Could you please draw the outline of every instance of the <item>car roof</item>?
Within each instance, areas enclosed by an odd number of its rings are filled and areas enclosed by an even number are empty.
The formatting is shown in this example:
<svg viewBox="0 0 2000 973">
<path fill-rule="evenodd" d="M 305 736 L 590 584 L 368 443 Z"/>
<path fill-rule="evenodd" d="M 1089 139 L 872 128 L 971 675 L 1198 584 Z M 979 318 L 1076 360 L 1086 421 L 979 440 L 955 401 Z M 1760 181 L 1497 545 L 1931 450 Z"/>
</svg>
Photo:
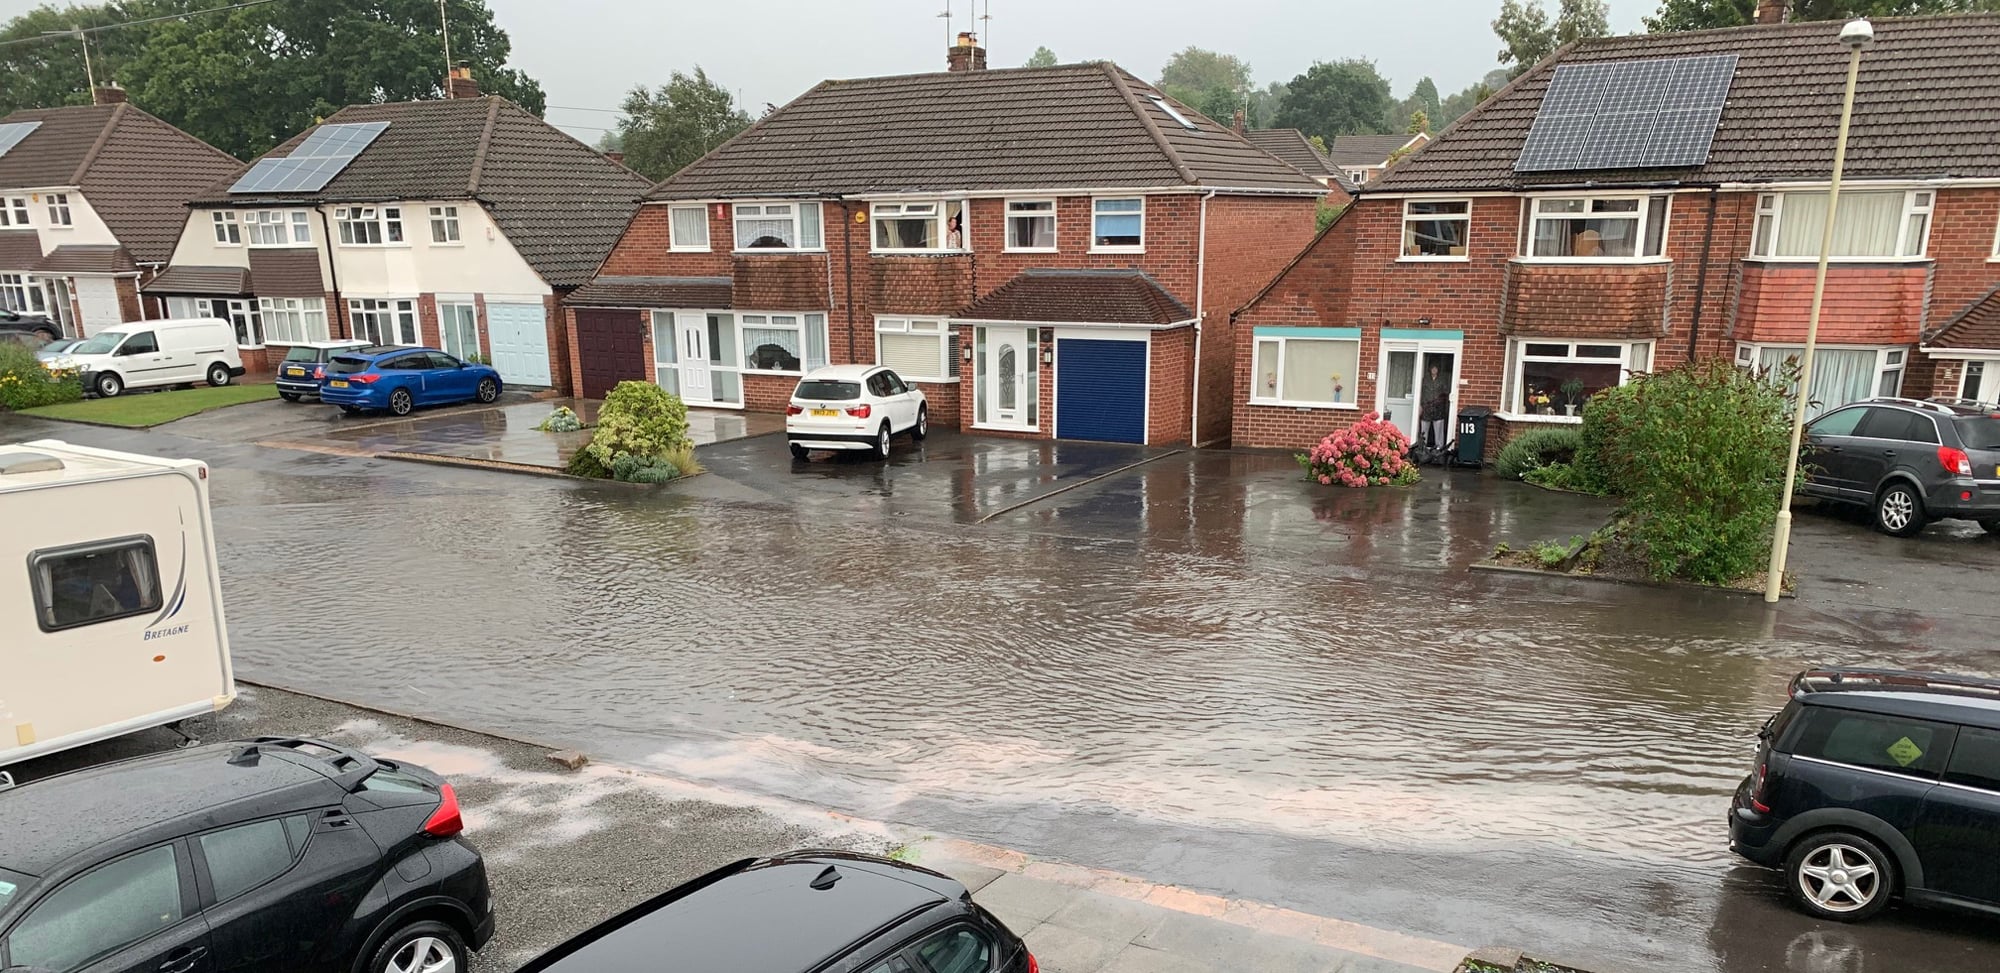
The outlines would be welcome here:
<svg viewBox="0 0 2000 973">
<path fill-rule="evenodd" d="M 1989 404 L 1984 405 L 1968 400 L 1941 398 L 1922 400 L 1899 397 L 1871 397 L 1849 405 L 1889 406 L 1936 416 L 1974 416 L 1991 415 L 1995 407 Z"/>
<path fill-rule="evenodd" d="M 346 357 L 358 357 L 372 360 L 407 353 L 423 351 L 435 351 L 443 353 L 440 349 L 431 348 L 427 346 L 364 346 L 351 349 L 352 353 Z"/>
<path fill-rule="evenodd" d="M 1837 667 L 1806 670 L 1793 679 L 1792 695 L 1800 703 L 1957 723 L 2000 731 L 2000 681 L 1950 674 L 1873 668 Z"/>
<path fill-rule="evenodd" d="M 295 342 L 293 346 L 327 349 L 361 348 L 368 347 L 368 343 L 364 340 L 358 339 L 334 339 L 332 340 L 316 340 L 300 342 Z"/>
<path fill-rule="evenodd" d="M 842 380 L 857 381 L 864 378 L 874 371 L 881 370 L 884 366 L 869 364 L 847 364 L 825 366 L 815 369 L 804 376 L 800 381 L 817 380 Z"/>
<path fill-rule="evenodd" d="M 520 973 L 651 973 L 661 968 L 665 956 L 676 973 L 739 973 L 752 970 L 788 973 L 813 969 L 908 918 L 949 903 L 967 901 L 965 887 L 944 875 L 893 861 L 853 853 L 811 851 L 737 862 L 671 890 L 603 923 L 528 964 Z"/>
<path fill-rule="evenodd" d="M 107 845 L 136 847 L 172 837 L 190 818 L 231 805 L 288 791 L 324 795 L 333 784 L 326 770 L 316 766 L 311 757 L 264 747 L 257 760 L 231 760 L 246 749 L 242 743 L 212 745 L 134 758 L 61 774 L 0 790 L 0 867 L 31 875 L 44 875 L 78 854 Z"/>
</svg>

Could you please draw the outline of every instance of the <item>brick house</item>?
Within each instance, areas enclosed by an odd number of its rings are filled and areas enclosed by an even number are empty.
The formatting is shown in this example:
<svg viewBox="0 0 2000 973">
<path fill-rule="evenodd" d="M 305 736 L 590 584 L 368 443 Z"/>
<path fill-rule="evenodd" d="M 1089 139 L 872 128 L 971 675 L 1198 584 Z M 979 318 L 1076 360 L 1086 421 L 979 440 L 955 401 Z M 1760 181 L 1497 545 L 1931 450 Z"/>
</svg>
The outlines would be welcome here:
<svg viewBox="0 0 2000 973">
<path fill-rule="evenodd" d="M 1330 189 L 1327 198 L 1330 203 L 1344 204 L 1350 201 L 1357 187 L 1346 172 L 1300 130 L 1295 128 L 1247 129 L 1242 128 L 1243 111 L 1236 113 L 1237 130 L 1250 142 L 1312 176 Z"/>
<path fill-rule="evenodd" d="M 614 243 L 648 187 L 648 181 L 505 99 L 481 95 L 468 77 L 454 76 L 449 99 L 350 106 L 257 160 L 205 185 L 181 220 L 171 266 L 143 289 L 161 315 L 221 317 L 234 323 L 248 368 L 268 371 L 295 342 L 354 337 L 383 344 L 426 345 L 490 361 L 510 385 L 567 388 L 571 370 L 558 301 L 586 280 Z"/>
<path fill-rule="evenodd" d="M 97 88 L 93 105 L 21 110 L 0 118 L 0 307 L 45 313 L 72 336 L 90 335 L 107 326 L 141 317 L 139 282 L 167 262 L 184 219 L 186 199 L 241 165 L 238 160 L 126 102 L 123 88 Z"/>
<path fill-rule="evenodd" d="M 1348 181 L 1357 186 L 1367 185 L 1382 176 L 1390 166 L 1390 160 L 1400 152 L 1414 151 L 1427 145 L 1431 140 L 1429 133 L 1394 135 L 1337 135 L 1327 150 L 1329 161 L 1344 174 Z"/>
<path fill-rule="evenodd" d="M 1228 437 L 1232 368 L 1227 315 L 1310 239 L 1322 184 L 1110 64 L 985 71 L 984 54 L 968 37 L 950 51 L 948 72 L 823 82 L 654 188 L 592 281 L 567 299 L 577 388 L 598 396 L 620 379 L 656 380 L 694 406 L 780 410 L 802 372 L 823 364 L 884 363 L 918 384 L 928 396 L 932 422 L 1014 435 L 1157 443 L 1215 442 Z"/>
<path fill-rule="evenodd" d="M 1233 439 L 1243 445 L 1299 447 L 1367 412 L 1381 412 L 1412 434 L 1431 365 L 1447 378 L 1451 410 L 1476 404 L 1498 412 L 1486 457 L 1520 428 L 1578 422 L 1567 407 L 1634 373 L 1699 357 L 1726 356 L 1748 366 L 1777 365 L 1802 350 L 1847 60 L 1836 23 L 1769 23 L 1726 30 L 1597 39 L 1574 45 L 1518 79 L 1370 186 L 1346 213 L 1237 314 L 1238 376 Z M 2000 15 L 1879 20 L 1875 44 L 1864 54 L 1811 395 L 1820 410 L 1875 394 L 2000 398 L 2000 339 L 1993 290 L 2000 281 L 2000 123 L 1989 109 L 2000 86 Z M 1554 144 L 1583 153 L 1577 162 L 1547 161 L 1530 132 L 1596 122 L 1606 111 L 1551 109 L 1544 99 L 1560 70 L 1581 81 L 1693 70 L 1733 59 L 1733 69 L 1715 76 L 1718 119 L 1700 157 L 1640 169 L 1607 167 L 1590 154 L 1630 149 L 1615 139 L 1578 137 Z M 1658 81 L 1606 89 L 1659 91 L 1668 103 L 1685 93 Z M 1342 375 L 1338 393 L 1320 372 Z"/>
</svg>

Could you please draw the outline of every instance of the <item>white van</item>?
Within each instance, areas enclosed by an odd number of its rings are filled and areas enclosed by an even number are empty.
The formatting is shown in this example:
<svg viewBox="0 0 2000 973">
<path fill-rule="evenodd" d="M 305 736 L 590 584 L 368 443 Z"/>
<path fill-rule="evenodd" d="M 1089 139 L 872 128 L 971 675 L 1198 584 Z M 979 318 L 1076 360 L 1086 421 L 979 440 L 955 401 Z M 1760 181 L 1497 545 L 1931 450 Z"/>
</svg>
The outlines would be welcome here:
<svg viewBox="0 0 2000 973">
<path fill-rule="evenodd" d="M 2 765 L 221 710 L 236 697 L 208 501 L 208 467 L 199 461 L 165 459 L 43 441 L 0 447 L 0 581 L 0 748 Z"/>
<path fill-rule="evenodd" d="M 181 385 L 204 381 L 213 386 L 222 386 L 245 373 L 234 329 L 228 322 L 216 317 L 128 322 L 110 326 L 85 340 L 66 355 L 49 363 L 51 367 L 81 369 L 87 391 L 106 397 L 116 396 L 126 389 Z"/>
</svg>

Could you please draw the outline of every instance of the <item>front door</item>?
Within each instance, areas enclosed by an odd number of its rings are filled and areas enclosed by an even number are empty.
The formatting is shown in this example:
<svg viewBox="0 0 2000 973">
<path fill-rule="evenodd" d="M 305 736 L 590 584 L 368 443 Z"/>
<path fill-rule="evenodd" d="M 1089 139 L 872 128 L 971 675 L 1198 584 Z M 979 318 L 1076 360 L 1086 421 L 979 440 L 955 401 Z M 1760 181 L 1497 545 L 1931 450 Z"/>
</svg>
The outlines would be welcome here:
<svg viewBox="0 0 2000 973">
<path fill-rule="evenodd" d="M 1383 417 L 1400 429 L 1409 440 L 1415 443 L 1418 432 L 1417 423 L 1417 365 L 1418 351 L 1411 349 L 1393 349 L 1386 351 L 1385 380 L 1383 386 Z"/>
<path fill-rule="evenodd" d="M 679 393 L 684 403 L 690 406 L 709 405 L 714 403 L 710 366 L 711 362 L 707 316 L 699 312 L 675 312 L 678 360 L 680 364 Z"/>
<path fill-rule="evenodd" d="M 1035 428 L 1037 421 L 1036 341 L 1034 328 L 982 327 L 975 330 L 975 422 L 980 425 L 1007 428 Z"/>
</svg>

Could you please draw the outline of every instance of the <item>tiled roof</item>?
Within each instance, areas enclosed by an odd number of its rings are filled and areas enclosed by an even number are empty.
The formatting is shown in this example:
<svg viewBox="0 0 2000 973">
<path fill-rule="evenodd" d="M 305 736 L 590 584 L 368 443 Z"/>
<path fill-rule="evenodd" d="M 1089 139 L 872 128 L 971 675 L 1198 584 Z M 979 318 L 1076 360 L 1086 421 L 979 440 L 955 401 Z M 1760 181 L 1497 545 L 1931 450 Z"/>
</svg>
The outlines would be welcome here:
<svg viewBox="0 0 2000 973">
<path fill-rule="evenodd" d="M 1339 188 L 1352 193 L 1355 188 L 1347 179 L 1343 170 L 1326 154 L 1317 149 L 1302 131 L 1294 128 L 1249 130 L 1243 133 L 1248 140 L 1260 148 L 1312 176 L 1331 178 Z"/>
<path fill-rule="evenodd" d="M 1328 149 L 1328 154 L 1336 165 L 1357 166 L 1379 166 L 1384 164 L 1390 155 L 1401 149 L 1415 138 L 1411 134 L 1396 135 L 1350 135 L 1336 136 Z"/>
<path fill-rule="evenodd" d="M 32 271 L 42 258 L 42 254 L 37 233 L 34 229 L 18 230 L 0 230 L 0 271 L 23 272 Z"/>
<path fill-rule="evenodd" d="M 126 274 L 135 273 L 138 269 L 127 249 L 120 245 L 99 245 L 65 244 L 57 247 L 40 261 L 36 269 L 45 275 L 90 274 Z"/>
<path fill-rule="evenodd" d="M 253 292 L 262 297 L 322 297 L 328 290 L 322 274 L 318 250 L 311 248 L 286 247 L 282 248 L 252 248 L 248 255 Z"/>
<path fill-rule="evenodd" d="M 660 184 L 648 198 L 670 199 L 1024 189 L 1169 187 L 1254 188 L 1310 192 L 1323 187 L 1223 126 L 1170 99 L 1168 103 L 1197 128 L 1190 131 L 1151 101 L 1157 89 L 1109 63 L 1048 68 L 965 71 L 823 82 Z"/>
<path fill-rule="evenodd" d="M 954 316 L 975 321 L 1132 324 L 1159 325 L 1185 322 L 1195 317 L 1192 311 L 1160 287 L 1151 277 L 1138 270 L 1027 269 Z"/>
<path fill-rule="evenodd" d="M 726 277 L 685 277 L 599 276 L 572 292 L 564 301 L 568 305 L 631 308 L 730 308 L 733 295 L 733 279 Z"/>
<path fill-rule="evenodd" d="M 128 103 L 107 106 L 78 106 L 18 111 L 0 119 L 0 123 L 38 121 L 42 124 L 0 158 L 0 188 L 39 188 L 76 185 L 136 262 L 163 263 L 170 258 L 186 219 L 185 201 L 210 183 L 240 167 L 240 161 Z"/>
<path fill-rule="evenodd" d="M 250 270 L 238 267 L 174 264 L 141 288 L 147 293 L 170 294 L 244 295 L 253 293 Z"/>
<path fill-rule="evenodd" d="M 2000 288 L 1996 288 L 1963 310 L 1925 343 L 1928 347 L 1986 350 L 2000 349 Z"/>
<path fill-rule="evenodd" d="M 1398 165 L 1370 188 L 1385 191 L 1513 189 L 1547 185 L 1683 182 L 1697 184 L 1828 179 L 1849 57 L 1837 40 L 1842 24 L 1831 21 L 1606 38 L 1579 43 L 1524 75 L 1439 135 L 1423 152 Z M 1847 178 L 2000 177 L 2000 14 L 1877 19 L 1874 44 L 1863 53 L 1846 170 Z M 1513 167 L 1557 63 L 1580 63 L 1727 54 L 1740 56 L 1707 164 L 1691 169 L 1514 174 Z"/>
<path fill-rule="evenodd" d="M 325 119 L 325 123 L 389 122 L 389 126 L 319 192 L 275 195 L 228 193 L 240 171 L 212 184 L 195 201 L 209 206 L 472 198 L 483 203 L 516 249 L 552 286 L 567 287 L 584 283 L 618 239 L 648 184 L 646 180 L 503 98 L 487 97 L 349 106 Z M 265 156 L 286 157 L 313 129 L 307 129 Z"/>
</svg>

